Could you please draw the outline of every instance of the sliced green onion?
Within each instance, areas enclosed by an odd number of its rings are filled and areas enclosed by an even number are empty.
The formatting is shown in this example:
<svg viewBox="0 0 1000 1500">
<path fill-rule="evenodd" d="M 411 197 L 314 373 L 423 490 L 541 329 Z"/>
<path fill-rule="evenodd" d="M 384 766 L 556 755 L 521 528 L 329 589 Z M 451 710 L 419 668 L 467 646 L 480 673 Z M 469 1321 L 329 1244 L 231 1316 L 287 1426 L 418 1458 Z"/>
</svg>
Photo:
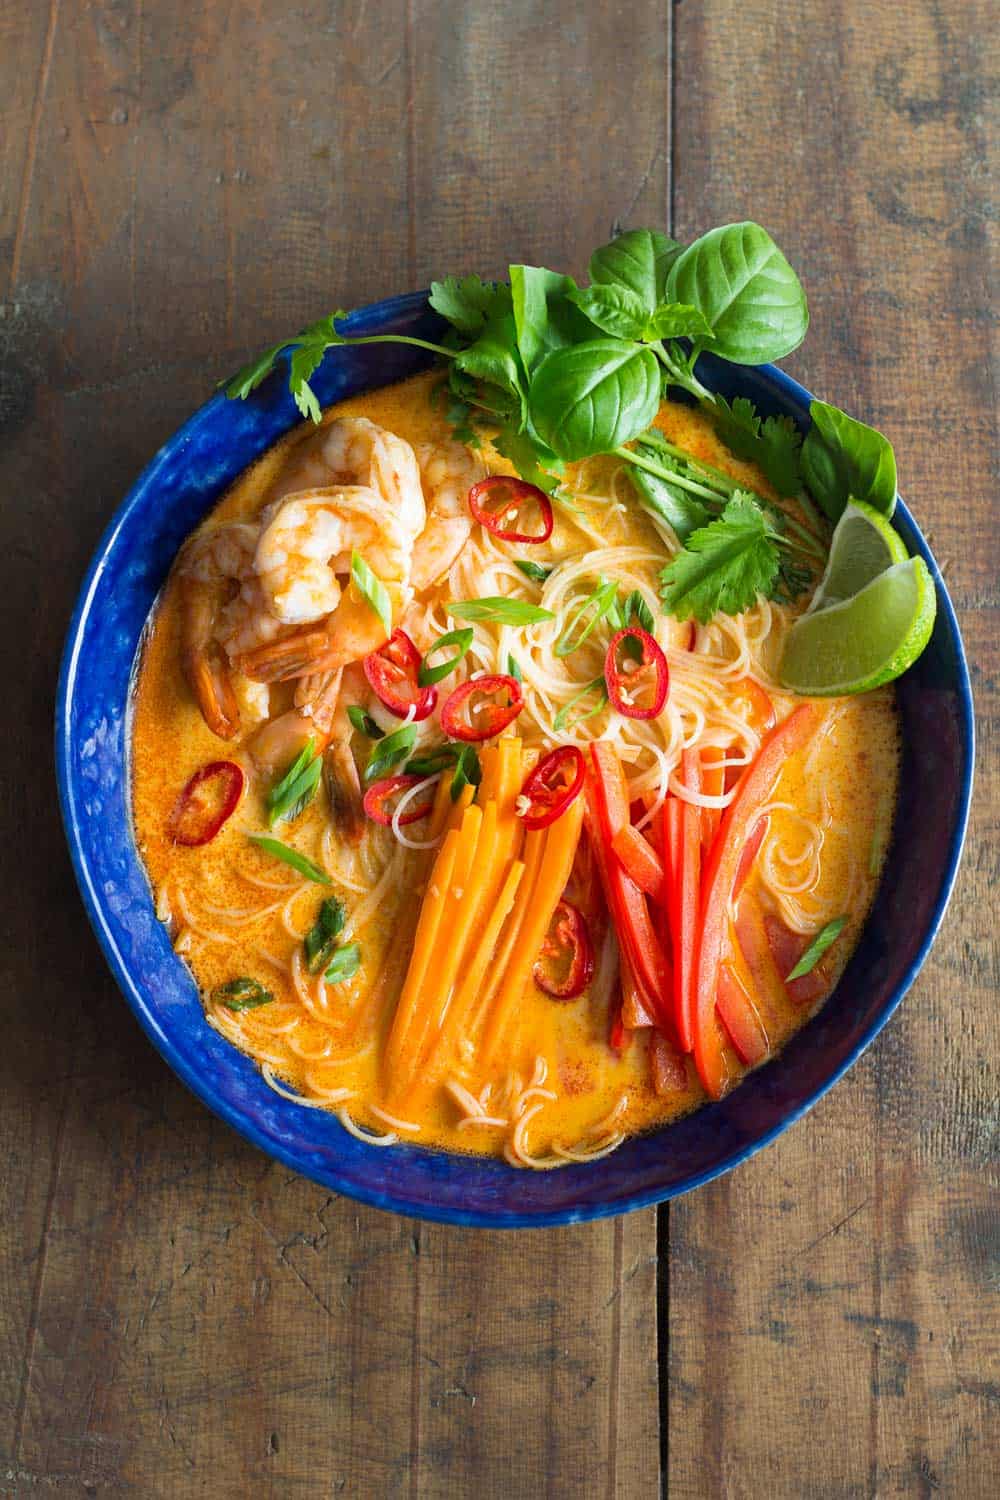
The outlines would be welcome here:
<svg viewBox="0 0 1000 1500">
<path fill-rule="evenodd" d="M 405 773 L 425 777 L 436 775 L 454 765 L 459 747 L 451 742 L 429 751 L 427 755 L 413 758 L 406 763 Z"/>
<path fill-rule="evenodd" d="M 626 598 L 622 611 L 625 625 L 631 624 L 633 620 L 650 635 L 654 634 L 655 626 L 655 619 L 652 611 L 640 590 L 633 590 Z"/>
<path fill-rule="evenodd" d="M 308 879 L 316 883 L 327 885 L 332 883 L 327 873 L 298 851 L 276 839 L 266 835 L 248 834 L 247 837 L 265 852 L 287 864 Z"/>
<path fill-rule="evenodd" d="M 515 559 L 514 563 L 524 576 L 538 583 L 544 583 L 549 577 L 553 570 L 530 560 Z"/>
<path fill-rule="evenodd" d="M 468 743 L 462 745 L 457 754 L 450 792 L 452 802 L 457 801 L 462 790 L 467 784 L 477 788 L 482 782 L 482 771 L 478 753 L 474 744 Z"/>
<path fill-rule="evenodd" d="M 821 929 L 807 948 L 794 968 L 786 977 L 786 983 L 804 976 L 814 968 L 827 950 L 841 933 L 847 922 L 847 917 L 843 915 L 833 919 Z"/>
<path fill-rule="evenodd" d="M 322 901 L 316 921 L 304 938 L 307 971 L 311 974 L 316 974 L 326 967 L 336 946 L 336 940 L 344 926 L 346 915 L 343 905 L 337 898 L 331 897 Z"/>
<path fill-rule="evenodd" d="M 359 970 L 361 959 L 360 945 L 355 942 L 341 947 L 334 952 L 332 959 L 325 972 L 324 977 L 327 983 L 333 984 L 343 982 L 351 978 Z"/>
<path fill-rule="evenodd" d="M 384 776 L 396 765 L 410 754 L 416 742 L 417 730 L 414 724 L 405 725 L 382 738 L 373 749 L 364 772 L 364 781 L 368 785 Z"/>
<path fill-rule="evenodd" d="M 350 705 L 347 710 L 350 721 L 355 729 L 370 739 L 377 740 L 384 736 L 384 732 L 370 715 L 358 705 Z"/>
<path fill-rule="evenodd" d="M 519 682 L 523 682 L 523 675 L 518 662 L 512 654 L 508 654 L 507 665 L 508 675 L 512 677 Z"/>
<path fill-rule="evenodd" d="M 233 1012 L 238 1012 L 259 1007 L 273 1002 L 275 996 L 254 979 L 246 975 L 229 981 L 215 988 L 212 993 L 212 1000 Z"/>
<path fill-rule="evenodd" d="M 435 684 L 451 673 L 467 653 L 473 643 L 474 629 L 466 627 L 447 632 L 441 636 L 431 645 L 426 653 L 418 674 L 418 684 L 423 687 Z M 449 645 L 454 645 L 458 648 L 455 654 L 439 664 L 432 666 L 428 665 L 429 657 L 438 650 Z"/>
<path fill-rule="evenodd" d="M 311 736 L 286 772 L 267 793 L 268 825 L 272 829 L 280 820 L 293 821 L 314 796 L 320 779 L 322 768 L 321 759 L 315 747 L 315 741 Z"/>
<path fill-rule="evenodd" d="M 447 605 L 447 613 L 457 618 L 517 625 L 524 625 L 553 619 L 554 615 L 549 611 L 522 600 L 502 597 L 490 597 L 477 600 L 461 601 Z"/>
<path fill-rule="evenodd" d="M 356 586 L 366 601 L 379 617 L 388 637 L 392 632 L 392 613 L 390 597 L 384 585 L 359 554 L 352 550 L 351 561 L 351 576 Z"/>
<path fill-rule="evenodd" d="M 561 658 L 566 657 L 584 643 L 598 623 L 617 605 L 617 586 L 612 580 L 602 584 L 572 610 L 566 625 L 554 648 L 554 654 Z M 581 630 L 577 630 L 589 612 L 591 617 Z"/>
<path fill-rule="evenodd" d="M 608 694 L 606 682 L 603 675 L 592 680 L 577 692 L 556 715 L 553 721 L 553 728 L 557 733 L 584 721 L 599 712 L 608 703 Z M 589 709 L 582 711 L 570 720 L 570 715 L 575 706 L 587 695 L 595 691 L 599 692 L 597 702 Z"/>
</svg>

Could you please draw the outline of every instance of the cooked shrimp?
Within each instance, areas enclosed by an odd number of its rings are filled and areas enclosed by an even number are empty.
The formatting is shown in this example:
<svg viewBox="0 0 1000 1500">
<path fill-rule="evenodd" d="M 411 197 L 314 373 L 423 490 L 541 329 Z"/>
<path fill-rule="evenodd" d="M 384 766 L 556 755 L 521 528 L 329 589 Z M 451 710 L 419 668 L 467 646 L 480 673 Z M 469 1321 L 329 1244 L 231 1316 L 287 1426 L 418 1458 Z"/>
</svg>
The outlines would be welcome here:
<svg viewBox="0 0 1000 1500">
<path fill-rule="evenodd" d="M 268 712 L 267 695 L 235 675 L 230 662 L 230 643 L 237 639 L 249 646 L 260 644 L 282 628 L 279 620 L 266 620 L 267 610 L 254 592 L 253 564 L 258 536 L 258 526 L 246 523 L 231 523 L 198 531 L 184 549 L 178 564 L 181 611 L 183 671 L 207 726 L 221 738 L 232 739 L 239 731 L 245 716 L 262 719 Z"/>
<path fill-rule="evenodd" d="M 256 553 L 255 565 L 271 612 L 283 621 L 315 625 L 247 653 L 240 662 L 248 676 L 268 682 L 335 670 L 361 658 L 384 643 L 386 632 L 380 616 L 365 599 L 343 589 L 340 579 L 350 571 L 352 551 L 359 552 L 386 588 L 395 622 L 410 599 L 409 582 L 413 536 L 378 494 L 371 489 L 355 486 L 325 489 L 293 495 L 280 505 L 262 534 Z"/>
<path fill-rule="evenodd" d="M 277 503 L 291 495 L 336 486 L 360 486 L 374 490 L 400 519 L 404 527 L 415 537 L 425 525 L 425 510 L 419 472 L 413 449 L 405 440 L 364 418 L 340 418 L 321 427 L 306 438 L 294 449 L 289 463 L 280 473 L 270 492 L 270 503 L 263 517 L 265 524 L 272 518 Z"/>
<path fill-rule="evenodd" d="M 348 705 L 364 700 L 365 691 L 359 668 L 300 677 L 295 696 L 295 706 L 263 726 L 248 747 L 259 770 L 271 777 L 290 764 L 310 739 L 324 752 L 324 777 L 333 821 L 343 836 L 355 844 L 364 831 L 361 784 L 350 744 L 352 729 L 347 712 Z"/>
<path fill-rule="evenodd" d="M 449 569 L 468 539 L 473 524 L 466 498 L 471 487 L 486 475 L 486 468 L 465 445 L 451 441 L 417 445 L 414 451 L 419 466 L 427 512 L 427 521 L 414 546 L 411 576 L 412 587 L 419 593 L 438 581 Z"/>
</svg>

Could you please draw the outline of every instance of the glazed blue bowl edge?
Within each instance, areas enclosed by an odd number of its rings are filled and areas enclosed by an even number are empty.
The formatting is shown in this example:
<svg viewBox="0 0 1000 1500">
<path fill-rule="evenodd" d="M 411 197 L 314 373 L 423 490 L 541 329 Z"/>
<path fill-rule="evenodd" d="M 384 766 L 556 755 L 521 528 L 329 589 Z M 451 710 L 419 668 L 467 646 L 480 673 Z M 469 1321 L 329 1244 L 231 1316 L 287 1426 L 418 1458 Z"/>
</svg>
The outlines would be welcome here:
<svg viewBox="0 0 1000 1500">
<path fill-rule="evenodd" d="M 730 1170 L 766 1145 L 822 1098 L 881 1030 L 913 982 L 941 923 L 958 867 L 971 796 L 974 741 L 970 685 L 960 631 L 936 562 L 905 504 L 899 502 L 895 521 L 909 548 L 925 557 L 937 587 L 938 616 L 930 647 L 898 686 L 904 738 L 900 807 L 882 884 L 861 942 L 833 996 L 782 1053 L 722 1101 L 660 1130 L 632 1139 L 606 1159 L 545 1174 L 516 1170 L 503 1162 L 402 1144 L 386 1149 L 358 1141 L 330 1114 L 287 1101 L 268 1087 L 257 1069 L 206 1024 L 196 987 L 159 921 L 131 829 L 128 691 L 142 635 L 163 580 L 184 537 L 246 466 L 300 419 L 282 378 L 276 375 L 245 403 L 215 395 L 167 442 L 143 472 L 112 519 L 87 572 L 69 628 L 56 699 L 56 755 L 59 796 L 72 862 L 91 923 L 117 982 L 157 1049 L 194 1093 L 253 1144 L 322 1185 L 375 1206 L 438 1221 L 486 1227 L 539 1227 L 612 1215 L 670 1199 Z M 426 367 L 427 357 L 406 345 L 343 346 L 330 352 L 312 381 L 323 406 Z M 764 412 L 786 413 L 807 428 L 810 393 L 774 366 L 739 368 L 702 356 L 699 377 L 725 395 L 748 394 Z M 432 337 L 442 326 L 420 291 L 360 309 L 351 316 L 351 332 L 403 332 Z"/>
</svg>

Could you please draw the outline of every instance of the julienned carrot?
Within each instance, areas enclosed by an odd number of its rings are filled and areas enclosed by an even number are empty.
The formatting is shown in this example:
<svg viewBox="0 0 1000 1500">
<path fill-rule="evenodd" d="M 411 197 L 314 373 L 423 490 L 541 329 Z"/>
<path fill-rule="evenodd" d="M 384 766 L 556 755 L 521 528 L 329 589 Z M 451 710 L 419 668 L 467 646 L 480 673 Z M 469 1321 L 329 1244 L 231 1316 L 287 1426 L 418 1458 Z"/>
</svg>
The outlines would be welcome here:
<svg viewBox="0 0 1000 1500">
<path fill-rule="evenodd" d="M 582 825 L 583 799 L 578 797 L 555 822 L 540 831 L 545 840 L 529 904 L 523 910 L 516 945 L 509 961 L 500 974 L 500 983 L 490 1000 L 480 1050 L 480 1058 L 485 1066 L 489 1065 L 506 1030 L 511 1015 L 517 1006 L 543 943 L 556 907 L 569 878 Z"/>
<path fill-rule="evenodd" d="M 677 869 L 673 884 L 670 908 L 674 972 L 674 1018 L 681 1050 L 689 1053 L 694 1047 L 694 968 L 701 889 L 701 807 L 679 799 L 680 805 L 680 824 Z M 688 749 L 681 754 L 680 780 L 687 791 L 697 796 L 701 788 L 701 770 L 698 752 Z"/>
<path fill-rule="evenodd" d="M 743 847 L 786 762 L 809 739 L 816 725 L 816 711 L 812 704 L 803 703 L 765 738 L 756 760 L 743 775 L 733 800 L 725 813 L 708 858 L 704 874 L 700 934 L 696 955 L 694 1003 L 694 1057 L 702 1084 L 712 1099 L 721 1097 L 726 1081 L 723 1041 L 714 1012 L 719 970 L 728 936 L 730 900 L 738 872 Z"/>
<path fill-rule="evenodd" d="M 458 830 L 452 829 L 447 834 L 436 858 L 421 908 L 408 969 L 385 1050 L 385 1064 L 387 1080 L 391 1080 L 412 1019 L 413 1006 L 419 994 L 435 946 L 439 939 L 442 917 L 454 870 L 459 840 Z"/>
</svg>

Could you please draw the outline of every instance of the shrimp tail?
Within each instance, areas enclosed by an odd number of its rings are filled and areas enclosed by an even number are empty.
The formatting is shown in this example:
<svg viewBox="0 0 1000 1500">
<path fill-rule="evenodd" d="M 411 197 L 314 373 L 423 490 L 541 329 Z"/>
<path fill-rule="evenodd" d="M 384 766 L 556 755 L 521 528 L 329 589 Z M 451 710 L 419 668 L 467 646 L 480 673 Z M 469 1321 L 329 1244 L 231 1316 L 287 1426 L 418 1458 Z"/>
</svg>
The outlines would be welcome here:
<svg viewBox="0 0 1000 1500">
<path fill-rule="evenodd" d="M 309 629 L 266 643 L 243 655 L 239 662 L 240 669 L 247 677 L 260 682 L 270 683 L 298 678 L 329 670 L 342 663 L 333 652 L 329 635 L 324 629 Z"/>
<path fill-rule="evenodd" d="M 324 761 L 324 779 L 334 824 L 341 836 L 353 845 L 358 844 L 364 833 L 365 823 L 360 782 L 356 763 L 348 742 L 336 739 L 327 749 Z"/>
<path fill-rule="evenodd" d="M 184 674 L 207 726 L 221 739 L 231 740 L 239 733 L 241 722 L 239 708 L 230 678 L 228 667 L 220 650 L 216 648 L 191 648 L 184 651 L 182 661 Z"/>
</svg>

